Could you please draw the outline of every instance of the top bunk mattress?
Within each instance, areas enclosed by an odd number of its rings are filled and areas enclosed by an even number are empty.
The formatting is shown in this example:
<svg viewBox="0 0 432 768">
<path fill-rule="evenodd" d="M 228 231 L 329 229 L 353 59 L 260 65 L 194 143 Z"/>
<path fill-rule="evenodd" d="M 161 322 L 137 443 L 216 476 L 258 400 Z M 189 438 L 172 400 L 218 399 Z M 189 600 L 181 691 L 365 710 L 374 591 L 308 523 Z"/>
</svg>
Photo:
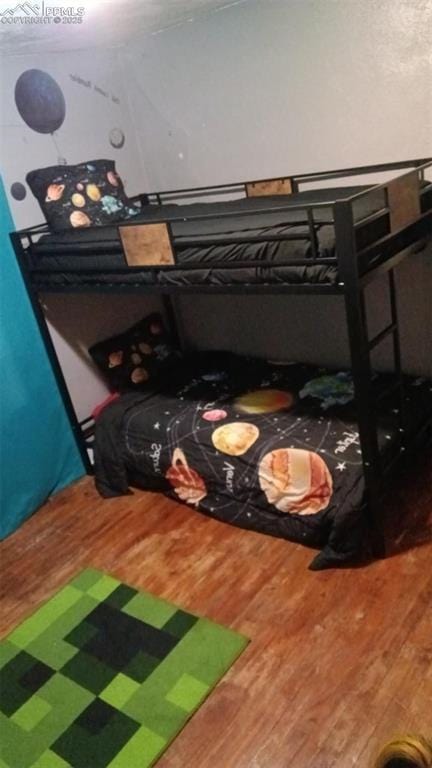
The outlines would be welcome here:
<svg viewBox="0 0 432 768">
<path fill-rule="evenodd" d="M 324 261 L 335 257 L 335 235 L 332 206 L 318 207 L 323 203 L 343 199 L 368 189 L 365 185 L 314 190 L 288 195 L 245 198 L 220 202 L 196 202 L 179 205 L 173 204 L 149 205 L 132 220 L 137 223 L 148 223 L 161 220 L 170 222 L 175 250 L 175 265 L 169 268 L 128 270 L 117 226 L 84 228 L 44 235 L 31 247 L 33 280 L 41 286 L 72 284 L 131 283 L 173 285 L 214 285 L 268 283 L 321 283 L 334 286 L 338 280 L 336 264 Z M 358 221 L 383 209 L 383 193 L 379 190 L 356 201 L 355 217 Z M 386 218 L 383 213 L 362 228 L 362 237 L 364 246 L 385 233 Z M 316 236 L 315 250 L 310 240 L 307 212 L 289 207 L 303 205 L 318 205 L 313 211 Z M 306 266 L 295 263 L 302 260 L 311 261 Z"/>
</svg>

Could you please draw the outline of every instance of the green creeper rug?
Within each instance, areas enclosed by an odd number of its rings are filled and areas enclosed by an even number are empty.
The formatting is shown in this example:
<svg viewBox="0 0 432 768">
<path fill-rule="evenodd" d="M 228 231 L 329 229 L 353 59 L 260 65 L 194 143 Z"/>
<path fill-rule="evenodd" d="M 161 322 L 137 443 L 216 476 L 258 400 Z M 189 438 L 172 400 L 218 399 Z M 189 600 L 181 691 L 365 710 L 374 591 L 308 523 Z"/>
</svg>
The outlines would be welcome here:
<svg viewBox="0 0 432 768">
<path fill-rule="evenodd" d="M 0 768 L 144 768 L 154 763 L 247 645 L 246 638 L 211 621 L 197 617 L 151 595 L 132 588 L 110 576 L 94 570 L 85 570 L 11 633 L 0 645 Z"/>
</svg>

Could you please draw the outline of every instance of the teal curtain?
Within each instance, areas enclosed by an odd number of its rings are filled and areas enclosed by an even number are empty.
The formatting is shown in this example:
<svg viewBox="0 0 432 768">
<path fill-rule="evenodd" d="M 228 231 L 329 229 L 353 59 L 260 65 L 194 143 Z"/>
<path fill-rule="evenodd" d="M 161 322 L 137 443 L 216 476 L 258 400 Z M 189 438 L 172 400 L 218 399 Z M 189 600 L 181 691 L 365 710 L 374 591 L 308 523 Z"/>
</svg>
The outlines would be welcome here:
<svg viewBox="0 0 432 768">
<path fill-rule="evenodd" d="M 52 494 L 84 474 L 84 470 L 37 325 L 22 279 L 8 234 L 15 229 L 0 176 L 0 310 L 1 314 L 0 337 L 0 524 L 0 538 L 5 537 L 13 531 Z"/>
</svg>

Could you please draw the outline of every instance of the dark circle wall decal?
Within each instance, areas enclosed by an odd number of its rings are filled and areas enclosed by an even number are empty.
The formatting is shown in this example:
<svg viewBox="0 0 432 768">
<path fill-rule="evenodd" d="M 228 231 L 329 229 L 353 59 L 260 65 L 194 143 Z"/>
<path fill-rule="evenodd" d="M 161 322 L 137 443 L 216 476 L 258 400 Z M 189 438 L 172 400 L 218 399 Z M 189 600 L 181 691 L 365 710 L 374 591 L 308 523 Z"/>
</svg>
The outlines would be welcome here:
<svg viewBox="0 0 432 768">
<path fill-rule="evenodd" d="M 24 200 L 27 194 L 25 186 L 19 182 L 14 182 L 10 188 L 10 192 L 12 196 L 15 200 L 20 201 Z"/>
<path fill-rule="evenodd" d="M 123 131 L 119 128 L 112 128 L 109 134 L 109 139 L 110 143 L 114 148 L 119 149 L 123 147 L 125 142 L 125 136 Z"/>
<path fill-rule="evenodd" d="M 65 101 L 62 90 L 55 80 L 46 72 L 36 69 L 30 69 L 23 72 L 18 79 L 15 86 L 15 103 L 22 118 L 29 127 L 36 132 L 45 134 L 52 133 L 58 129 L 64 121 L 66 109 Z"/>
</svg>

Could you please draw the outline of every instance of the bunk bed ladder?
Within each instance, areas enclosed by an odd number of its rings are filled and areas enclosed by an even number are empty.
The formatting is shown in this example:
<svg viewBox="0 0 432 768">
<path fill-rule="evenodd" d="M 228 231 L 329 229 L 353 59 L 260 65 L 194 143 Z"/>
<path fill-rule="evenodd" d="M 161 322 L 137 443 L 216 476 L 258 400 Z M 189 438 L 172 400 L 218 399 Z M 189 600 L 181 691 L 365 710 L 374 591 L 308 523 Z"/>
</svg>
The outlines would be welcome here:
<svg viewBox="0 0 432 768">
<path fill-rule="evenodd" d="M 397 392 L 397 408 L 393 411 L 397 417 L 399 435 L 396 447 L 396 450 L 402 452 L 406 450 L 406 430 L 405 407 L 405 398 L 402 372 L 400 348 L 400 340 L 395 279 L 394 270 L 390 269 L 387 273 L 390 305 L 390 323 L 369 342 L 369 350 L 370 352 L 382 342 L 390 336 L 392 336 L 392 345 L 395 381 L 379 395 L 378 399 L 379 403 Z"/>
<path fill-rule="evenodd" d="M 395 281 L 392 269 L 388 273 L 388 284 L 390 300 L 390 323 L 371 340 L 368 335 L 366 305 L 363 285 L 359 274 L 353 214 L 351 202 L 342 200 L 336 202 L 334 207 L 336 238 L 338 246 L 339 286 L 343 290 L 344 294 L 354 388 L 358 419 L 358 426 L 362 455 L 368 514 L 371 532 L 371 543 L 374 556 L 382 558 L 385 554 L 385 543 L 380 516 L 381 504 L 380 498 L 381 482 L 385 467 L 378 443 L 377 421 L 379 401 L 374 395 L 370 355 L 373 349 L 391 335 L 393 339 L 393 350 L 396 381 L 390 389 L 399 393 L 399 406 L 398 410 L 400 437 L 403 438 L 403 393 Z M 392 394 L 387 390 L 386 395 Z"/>
</svg>

